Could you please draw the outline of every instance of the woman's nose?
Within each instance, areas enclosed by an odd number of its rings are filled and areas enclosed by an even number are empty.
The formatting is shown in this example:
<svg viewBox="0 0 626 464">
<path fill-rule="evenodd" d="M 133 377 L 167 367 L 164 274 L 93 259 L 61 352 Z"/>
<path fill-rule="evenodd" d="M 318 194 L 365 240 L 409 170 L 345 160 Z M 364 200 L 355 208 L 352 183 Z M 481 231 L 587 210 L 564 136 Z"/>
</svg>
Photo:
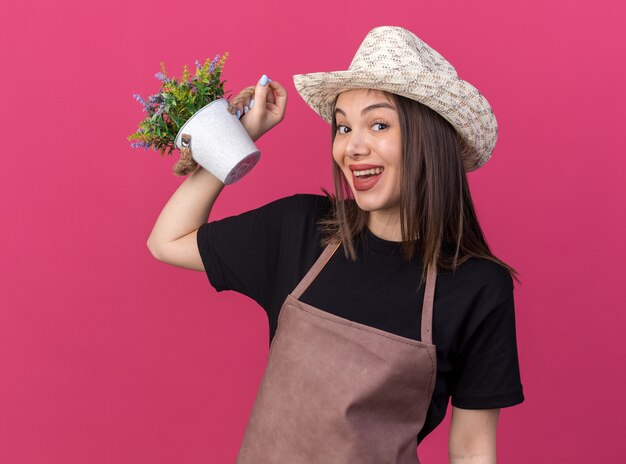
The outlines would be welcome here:
<svg viewBox="0 0 626 464">
<path fill-rule="evenodd" d="M 355 157 L 368 154 L 370 150 L 368 146 L 363 133 L 359 131 L 354 130 L 350 132 L 348 140 L 346 146 L 346 153 L 348 156 Z"/>
</svg>

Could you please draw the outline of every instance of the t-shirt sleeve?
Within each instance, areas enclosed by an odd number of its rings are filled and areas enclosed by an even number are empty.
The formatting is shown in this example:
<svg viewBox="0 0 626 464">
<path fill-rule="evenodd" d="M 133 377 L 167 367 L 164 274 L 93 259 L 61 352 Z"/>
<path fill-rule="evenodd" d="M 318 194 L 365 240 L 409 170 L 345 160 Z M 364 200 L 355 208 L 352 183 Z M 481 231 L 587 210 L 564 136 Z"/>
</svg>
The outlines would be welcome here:
<svg viewBox="0 0 626 464">
<path fill-rule="evenodd" d="M 492 278 L 477 298 L 475 308 L 468 322 L 467 330 L 459 349 L 458 361 L 454 370 L 454 383 L 451 395 L 451 402 L 453 406 L 466 409 L 486 409 L 507 407 L 524 402 L 523 391 L 520 376 L 516 335 L 514 293 L 512 279 L 506 270 L 498 265 L 499 270 Z"/>
<path fill-rule="evenodd" d="M 273 289 L 284 224 L 298 206 L 298 194 L 279 199 L 253 210 L 204 224 L 198 229 L 197 244 L 209 282 L 217 291 L 232 290 L 248 296 L 264 307 L 267 303 Z"/>
</svg>

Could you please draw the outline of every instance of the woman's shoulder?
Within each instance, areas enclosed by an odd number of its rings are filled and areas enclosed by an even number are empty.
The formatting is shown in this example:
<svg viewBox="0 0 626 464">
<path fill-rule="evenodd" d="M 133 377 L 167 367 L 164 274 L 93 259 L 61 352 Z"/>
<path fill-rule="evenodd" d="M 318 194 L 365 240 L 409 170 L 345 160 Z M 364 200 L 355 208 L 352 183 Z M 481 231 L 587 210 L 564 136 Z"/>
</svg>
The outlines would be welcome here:
<svg viewBox="0 0 626 464">
<path fill-rule="evenodd" d="M 327 197 L 323 195 L 308 193 L 296 193 L 291 195 L 285 196 L 274 201 L 288 207 L 293 207 L 312 206 L 314 207 L 320 203 L 324 203 L 328 202 Z"/>
<path fill-rule="evenodd" d="M 474 272 L 476 272 L 493 280 L 506 280 L 510 279 L 510 275 L 507 269 L 501 264 L 491 259 L 480 257 L 474 257 L 469 258 L 464 264 Z"/>
<path fill-rule="evenodd" d="M 279 222 L 288 229 L 303 230 L 302 228 L 310 228 L 320 219 L 327 216 L 332 206 L 330 201 L 326 196 L 322 195 L 307 193 L 296 193 L 273 200 L 262 207 L 258 211 L 267 212 L 266 219 L 272 221 Z"/>
<path fill-rule="evenodd" d="M 470 257 L 453 271 L 446 272 L 454 277 L 454 279 L 470 285 L 474 288 L 482 291 L 500 293 L 507 293 L 512 290 L 514 286 L 512 277 L 508 269 L 499 263 L 493 260 L 481 257 Z"/>
<path fill-rule="evenodd" d="M 306 212 L 318 217 L 326 214 L 332 208 L 332 202 L 327 196 L 318 194 L 306 193 L 297 193 L 278 200 L 281 201 L 284 207 L 298 213 Z"/>
<path fill-rule="evenodd" d="M 446 271 L 442 276 L 439 289 L 444 301 L 460 309 L 457 315 L 474 327 L 475 323 L 469 321 L 481 321 L 490 315 L 497 314 L 504 317 L 505 314 L 511 314 L 514 310 L 514 290 L 513 279 L 506 267 L 490 259 L 480 257 L 471 257 L 453 271 Z"/>
<path fill-rule="evenodd" d="M 260 209 L 265 209 L 286 214 L 292 213 L 296 214 L 311 210 L 314 211 L 318 204 L 324 201 L 324 196 L 306 193 L 298 193 L 290 195 L 284 196 L 270 201 L 264 204 Z"/>
</svg>

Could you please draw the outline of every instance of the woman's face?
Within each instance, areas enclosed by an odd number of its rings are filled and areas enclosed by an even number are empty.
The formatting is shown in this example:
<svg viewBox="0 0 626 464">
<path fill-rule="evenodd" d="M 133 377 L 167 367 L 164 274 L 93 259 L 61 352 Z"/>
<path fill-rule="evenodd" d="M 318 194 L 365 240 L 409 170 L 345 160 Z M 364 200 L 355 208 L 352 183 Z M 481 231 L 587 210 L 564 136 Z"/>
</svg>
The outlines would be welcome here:
<svg viewBox="0 0 626 464">
<path fill-rule="evenodd" d="M 377 91 L 368 93 L 367 89 L 352 89 L 341 93 L 338 98 L 335 111 L 337 130 L 332 149 L 333 157 L 347 179 L 359 207 L 380 217 L 387 216 L 387 220 L 399 214 L 400 190 L 400 177 L 402 162 L 402 141 L 397 107 L 383 92 Z M 362 172 L 376 169 L 373 174 Z"/>
</svg>

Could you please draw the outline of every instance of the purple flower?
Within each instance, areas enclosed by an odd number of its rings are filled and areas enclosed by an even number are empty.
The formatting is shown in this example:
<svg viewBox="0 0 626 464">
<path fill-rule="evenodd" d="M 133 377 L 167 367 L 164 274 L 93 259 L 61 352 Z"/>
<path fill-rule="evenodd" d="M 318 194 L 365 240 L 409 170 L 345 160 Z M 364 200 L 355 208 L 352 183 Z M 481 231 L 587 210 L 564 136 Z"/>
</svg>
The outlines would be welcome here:
<svg viewBox="0 0 626 464">
<path fill-rule="evenodd" d="M 164 97 L 161 93 L 153 95 L 149 98 L 148 102 L 152 104 L 162 104 L 164 101 Z"/>
<path fill-rule="evenodd" d="M 140 95 L 138 94 L 133 94 L 133 96 L 138 102 L 142 104 L 144 108 L 143 109 L 144 112 L 149 110 L 150 109 L 150 105 L 144 101 Z"/>
<path fill-rule="evenodd" d="M 131 143 L 131 147 L 134 148 L 143 148 L 147 150 L 150 146 L 151 144 L 148 142 L 133 142 L 135 143 Z"/>
<path fill-rule="evenodd" d="M 165 104 L 161 104 L 155 114 L 156 115 L 158 116 L 162 114 L 165 109 Z"/>
<path fill-rule="evenodd" d="M 219 54 L 215 56 L 215 57 L 210 64 L 210 72 L 213 72 L 216 64 L 219 59 Z"/>
<path fill-rule="evenodd" d="M 202 66 L 198 60 L 196 58 L 195 62 L 197 70 L 198 68 L 199 70 Z"/>
<path fill-rule="evenodd" d="M 165 83 L 168 83 L 169 81 L 169 80 L 165 75 L 163 72 L 159 72 L 155 74 L 155 77 L 159 80 Z"/>
</svg>

